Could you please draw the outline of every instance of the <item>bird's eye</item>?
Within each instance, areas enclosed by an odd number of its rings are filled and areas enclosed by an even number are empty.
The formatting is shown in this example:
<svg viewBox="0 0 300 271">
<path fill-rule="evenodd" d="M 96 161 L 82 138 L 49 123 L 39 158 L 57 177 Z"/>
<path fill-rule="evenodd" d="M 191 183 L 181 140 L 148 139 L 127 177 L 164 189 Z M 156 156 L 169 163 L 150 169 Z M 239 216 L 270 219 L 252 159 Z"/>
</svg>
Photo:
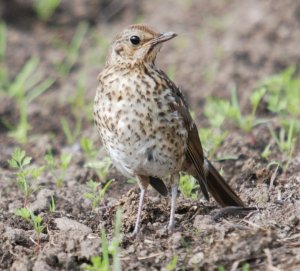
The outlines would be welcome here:
<svg viewBox="0 0 300 271">
<path fill-rule="evenodd" d="M 131 36 L 130 39 L 131 43 L 135 45 L 138 45 L 140 42 L 140 38 L 137 36 Z"/>
</svg>

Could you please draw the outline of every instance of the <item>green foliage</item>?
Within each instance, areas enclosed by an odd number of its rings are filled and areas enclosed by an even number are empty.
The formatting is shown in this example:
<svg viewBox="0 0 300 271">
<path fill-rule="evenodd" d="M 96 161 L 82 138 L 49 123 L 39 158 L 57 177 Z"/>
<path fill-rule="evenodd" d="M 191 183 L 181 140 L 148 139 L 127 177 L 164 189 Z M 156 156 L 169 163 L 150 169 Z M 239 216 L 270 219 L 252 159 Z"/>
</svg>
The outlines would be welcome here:
<svg viewBox="0 0 300 271">
<path fill-rule="evenodd" d="M 92 116 L 93 116 L 92 112 L 93 108 L 92 103 L 86 103 L 85 101 L 86 83 L 85 76 L 81 75 L 78 80 L 75 92 L 70 98 L 68 102 L 70 106 L 72 115 L 75 120 L 75 127 L 72 127 L 69 123 L 65 117 L 61 118 L 61 123 L 62 129 L 66 137 L 68 144 L 73 144 L 79 136 L 81 132 L 82 126 L 85 119 L 92 122 Z"/>
<path fill-rule="evenodd" d="M 41 20 L 46 21 L 51 17 L 60 4 L 61 0 L 35 0 L 34 3 L 34 8 L 38 16 Z"/>
<path fill-rule="evenodd" d="M 197 189 L 199 188 L 199 185 L 197 180 L 191 176 L 183 174 L 181 174 L 180 177 L 179 184 L 179 188 L 183 195 L 188 198 L 197 199 L 198 197 L 198 193 Z"/>
<path fill-rule="evenodd" d="M 52 213 L 56 211 L 56 205 L 55 200 L 53 195 L 51 195 L 51 199 L 49 207 L 49 211 Z"/>
<path fill-rule="evenodd" d="M 38 215 L 34 215 L 34 213 L 30 210 L 27 208 L 19 208 L 21 209 L 17 209 L 15 213 L 16 215 L 21 217 L 32 225 L 35 232 L 37 242 L 36 245 L 39 250 L 40 244 L 40 235 L 43 231 L 45 228 L 45 226 L 43 224 L 43 219 L 42 217 Z"/>
<path fill-rule="evenodd" d="M 267 92 L 266 100 L 268 105 L 268 109 L 272 112 L 285 115 L 300 116 L 300 77 L 295 75 L 296 67 L 292 66 L 281 73 L 273 76 L 263 81 L 261 88 L 266 88 Z"/>
<path fill-rule="evenodd" d="M 108 175 L 110 167 L 111 167 L 112 163 L 111 159 L 108 157 L 104 157 L 102 160 L 92 161 L 85 164 L 86 167 L 91 168 L 95 170 L 97 174 L 100 178 L 101 181 L 105 181 Z"/>
<path fill-rule="evenodd" d="M 10 135 L 15 138 L 18 142 L 23 143 L 27 143 L 27 134 L 30 128 L 28 120 L 28 108 L 30 103 L 39 96 L 51 87 L 55 80 L 51 78 L 43 79 L 43 75 L 38 72 L 38 68 L 39 62 L 38 58 L 33 57 L 27 61 L 19 73 L 16 77 L 13 82 L 7 83 L 6 87 L 2 89 L 6 95 L 10 96 L 14 100 L 16 107 L 19 111 L 19 121 L 17 127 L 13 128 L 11 124 L 6 124 L 8 128 L 12 129 Z"/>
<path fill-rule="evenodd" d="M 242 271 L 250 271 L 250 267 L 249 263 L 244 263 L 242 267 Z"/>
<path fill-rule="evenodd" d="M 46 159 L 47 167 L 50 171 L 58 187 L 61 187 L 63 184 L 65 179 L 66 173 L 69 167 L 72 157 L 72 155 L 70 154 L 65 153 L 61 154 L 59 163 L 56 162 L 52 154 L 50 152 L 44 157 L 45 161 Z"/>
<path fill-rule="evenodd" d="M 199 131 L 199 135 L 204 148 L 207 152 L 207 157 L 210 158 L 214 157 L 217 150 L 221 145 L 226 138 L 228 134 L 228 131 L 226 131 L 222 132 L 221 129 L 215 128 L 201 128 Z"/>
<path fill-rule="evenodd" d="M 226 271 L 224 266 L 220 265 L 219 267 L 218 265 L 218 271 Z"/>
<path fill-rule="evenodd" d="M 247 133 L 251 132 L 252 128 L 257 125 L 265 122 L 265 120 L 261 120 L 256 118 L 256 112 L 259 104 L 266 92 L 266 88 L 260 88 L 254 91 L 253 91 L 250 97 L 251 108 L 252 108 L 251 114 L 243 115 L 241 111 L 236 90 L 234 89 L 231 94 L 231 101 L 219 99 L 212 98 L 208 99 L 207 104 L 204 112 L 207 117 L 214 127 L 220 127 L 226 119 L 229 119 L 245 132 Z"/>
<path fill-rule="evenodd" d="M 20 208 L 16 210 L 16 215 L 21 217 L 32 225 L 38 237 L 39 237 L 40 234 L 40 232 L 41 234 L 45 227 L 42 225 L 43 219 L 42 217 L 38 215 L 36 217 L 32 211 L 27 208 Z"/>
<path fill-rule="evenodd" d="M 71 42 L 69 46 L 65 45 L 64 49 L 65 53 L 65 58 L 57 65 L 57 69 L 60 74 L 64 76 L 68 74 L 70 74 L 69 73 L 76 63 L 79 57 L 80 49 L 82 45 L 83 41 L 88 30 L 88 24 L 85 22 L 80 22 L 74 34 Z"/>
<path fill-rule="evenodd" d="M 178 256 L 176 254 L 172 259 L 166 266 L 166 268 L 168 271 L 172 271 L 176 269 L 178 260 Z"/>
<path fill-rule="evenodd" d="M 25 151 L 18 148 L 13 152 L 13 153 L 10 160 L 8 162 L 11 168 L 17 169 L 17 185 L 21 191 L 24 195 L 24 207 L 26 207 L 28 202 L 28 200 L 31 194 L 37 190 L 37 188 L 34 184 L 34 183 L 44 170 L 44 166 L 40 167 L 33 167 L 29 168 L 30 163 L 32 158 L 26 155 Z"/>
<path fill-rule="evenodd" d="M 83 137 L 80 141 L 80 146 L 88 160 L 92 160 L 96 158 L 97 152 L 97 151 L 94 145 L 92 140 L 86 137 Z"/>
<path fill-rule="evenodd" d="M 287 161 L 284 166 L 284 170 L 286 170 L 291 162 L 292 158 L 295 148 L 297 137 L 297 132 L 295 128 L 296 124 L 295 120 L 291 120 L 288 126 L 281 126 L 278 135 L 273 129 L 269 127 L 269 131 L 270 131 L 272 137 L 280 151 L 286 155 L 287 157 Z"/>
<path fill-rule="evenodd" d="M 108 247 L 108 244 L 106 234 L 104 229 L 101 230 L 102 255 L 102 257 L 100 256 L 93 256 L 91 259 L 91 264 L 85 265 L 84 269 L 88 271 L 107 271 L 112 270 L 117 271 L 121 271 L 120 249 L 121 235 L 120 231 L 121 227 L 121 223 L 122 211 L 121 209 L 117 209 L 116 217 L 114 229 L 114 236 L 112 240 L 109 245 Z M 113 256 L 112 268 L 110 268 L 109 259 L 109 254 Z"/>
<path fill-rule="evenodd" d="M 83 197 L 91 202 L 92 208 L 94 211 L 99 205 L 99 204 L 103 202 L 105 195 L 106 191 L 113 180 L 114 179 L 107 181 L 103 188 L 101 188 L 101 183 L 95 182 L 93 180 L 89 180 L 87 183 L 87 187 L 89 191 L 89 192 L 84 193 Z"/>
<path fill-rule="evenodd" d="M 123 213 L 122 209 L 118 208 L 116 214 L 116 216 L 114 228 L 114 236 L 109 246 L 109 252 L 113 257 L 113 270 L 116 271 L 121 271 L 120 249 L 121 235 L 120 231 L 121 227 L 122 211 Z"/>
<path fill-rule="evenodd" d="M 4 60 L 6 55 L 7 36 L 7 30 L 5 22 L 1 21 L 0 22 L 0 61 Z"/>
</svg>

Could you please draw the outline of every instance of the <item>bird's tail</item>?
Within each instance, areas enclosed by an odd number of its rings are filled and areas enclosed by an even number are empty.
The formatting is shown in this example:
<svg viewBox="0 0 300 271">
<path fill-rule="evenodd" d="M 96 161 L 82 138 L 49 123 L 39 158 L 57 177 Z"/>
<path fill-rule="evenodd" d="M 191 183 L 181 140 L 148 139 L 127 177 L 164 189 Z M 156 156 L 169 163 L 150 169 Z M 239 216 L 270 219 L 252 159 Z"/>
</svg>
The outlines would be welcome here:
<svg viewBox="0 0 300 271">
<path fill-rule="evenodd" d="M 208 190 L 210 193 L 214 198 L 222 207 L 231 206 L 236 206 L 245 207 L 245 205 L 238 195 L 237 195 L 216 169 L 211 163 L 208 159 L 205 158 L 204 163 L 204 167 L 206 174 L 207 186 Z"/>
</svg>

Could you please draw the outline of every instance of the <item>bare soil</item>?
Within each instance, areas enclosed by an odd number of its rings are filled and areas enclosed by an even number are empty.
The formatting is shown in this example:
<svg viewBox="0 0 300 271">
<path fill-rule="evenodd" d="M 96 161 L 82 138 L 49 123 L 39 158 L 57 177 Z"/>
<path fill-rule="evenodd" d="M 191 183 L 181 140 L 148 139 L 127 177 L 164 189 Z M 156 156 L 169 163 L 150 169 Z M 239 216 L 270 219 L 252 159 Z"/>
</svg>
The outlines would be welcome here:
<svg viewBox="0 0 300 271">
<path fill-rule="evenodd" d="M 112 168 L 108 177 L 116 178 L 108 190 L 103 204 L 94 211 L 88 201 L 83 198 L 83 193 L 87 191 L 86 181 L 97 176 L 93 170 L 85 168 L 86 157 L 80 147 L 79 140 L 69 146 L 61 128 L 60 119 L 64 116 L 74 126 L 75 122 L 68 100 L 74 93 L 78 79 L 83 72 L 86 77 L 86 102 L 91 105 L 97 84 L 97 75 L 102 69 L 107 47 L 97 41 L 98 36 L 110 41 L 117 32 L 136 21 L 149 24 L 161 31 L 175 31 L 180 35 L 163 48 L 158 59 L 158 65 L 166 70 L 173 70 L 175 82 L 182 88 L 192 110 L 196 112 L 196 120 L 199 127 L 207 126 L 207 121 L 203 116 L 203 107 L 208 96 L 230 98 L 230 90 L 236 86 L 243 112 L 249 112 L 249 95 L 261 80 L 292 65 L 300 66 L 300 2 L 293 0 L 241 1 L 237 0 L 161 1 L 80 1 L 63 0 L 61 5 L 49 22 L 43 23 L 35 15 L 31 0 L 0 1 L 0 15 L 8 27 L 7 55 L 4 63 L 10 78 L 14 78 L 29 57 L 38 56 L 40 60 L 39 71 L 59 79 L 51 88 L 32 103 L 29 108 L 29 119 L 31 126 L 28 143 L 20 146 L 33 158 L 33 165 L 40 166 L 45 163 L 44 156 L 50 148 L 58 160 L 61 153 L 72 153 L 73 157 L 63 187 L 57 187 L 53 178 L 49 172 L 45 172 L 39 182 L 40 189 L 29 198 L 29 205 L 35 212 L 43 217 L 46 227 L 41 236 L 41 248 L 37 251 L 31 225 L 15 215 L 15 209 L 22 207 L 23 197 L 16 185 L 15 172 L 9 168 L 7 161 L 15 148 L 20 145 L 10 137 L 8 128 L 0 121 L 0 270 L 78 270 L 91 260 L 91 256 L 101 254 L 100 229 L 105 227 L 109 240 L 112 236 L 115 211 L 118 206 L 123 206 L 121 257 L 123 270 L 167 270 L 166 266 L 174 256 L 178 256 L 177 270 L 216 270 L 221 265 L 227 270 L 241 270 L 245 262 L 249 263 L 251 270 L 300 270 L 300 140 L 298 139 L 292 162 L 285 173 L 267 165 L 275 160 L 285 163 L 286 158 L 273 143 L 270 160 L 261 159 L 261 152 L 271 140 L 267 127 L 263 124 L 253 129 L 254 143 L 240 130 L 229 125 L 224 127 L 231 131 L 218 151 L 215 157 L 234 156 L 239 158 L 214 162 L 247 205 L 261 208 L 247 214 L 218 216 L 215 202 L 197 201 L 178 196 L 176 216 L 176 232 L 170 236 L 165 231 L 170 209 L 169 201 L 150 191 L 147 197 L 142 219 L 141 235 L 134 239 L 129 237 L 135 222 L 139 192 L 137 186 L 129 183 Z M 78 22 L 87 21 L 90 27 L 80 52 L 80 58 L 67 76 L 61 77 L 54 68 L 56 62 L 64 57 L 65 51 L 57 45 L 59 40 L 69 44 Z M 0 118 L 16 124 L 18 111 L 12 100 L 0 93 Z M 91 120 L 85 119 L 80 136 L 89 136 L 100 150 L 101 146 Z M 258 116 L 272 118 L 276 129 L 276 117 L 262 107 Z M 53 214 L 48 211 L 51 194 L 56 198 L 56 210 Z"/>
</svg>

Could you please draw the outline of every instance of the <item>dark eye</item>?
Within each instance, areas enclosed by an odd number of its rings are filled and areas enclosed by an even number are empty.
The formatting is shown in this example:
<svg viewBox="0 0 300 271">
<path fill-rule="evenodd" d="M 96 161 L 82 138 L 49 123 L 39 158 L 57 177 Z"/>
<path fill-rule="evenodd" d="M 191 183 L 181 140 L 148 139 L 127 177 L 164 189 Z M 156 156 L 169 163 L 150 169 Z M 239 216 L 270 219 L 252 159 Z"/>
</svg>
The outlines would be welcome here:
<svg viewBox="0 0 300 271">
<path fill-rule="evenodd" d="M 131 43 L 135 45 L 136 45 L 140 43 L 140 38 L 137 36 L 131 36 L 130 39 Z"/>
</svg>

